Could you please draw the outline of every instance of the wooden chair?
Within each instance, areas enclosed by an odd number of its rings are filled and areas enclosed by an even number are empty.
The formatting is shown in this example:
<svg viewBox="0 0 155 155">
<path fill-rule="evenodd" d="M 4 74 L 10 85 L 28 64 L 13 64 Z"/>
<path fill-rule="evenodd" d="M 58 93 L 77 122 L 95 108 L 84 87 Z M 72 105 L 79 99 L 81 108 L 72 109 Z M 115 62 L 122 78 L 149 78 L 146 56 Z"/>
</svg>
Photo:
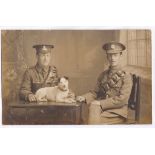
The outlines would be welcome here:
<svg viewBox="0 0 155 155">
<path fill-rule="evenodd" d="M 129 108 L 128 112 L 129 110 L 133 115 L 134 113 L 134 117 L 132 117 L 132 119 L 129 117 L 128 116 L 127 123 L 128 124 L 138 124 L 139 120 L 140 108 L 140 91 L 141 81 L 140 77 L 134 74 L 132 76 L 133 80 L 133 84 L 130 96 L 128 103 L 128 108 Z"/>
</svg>

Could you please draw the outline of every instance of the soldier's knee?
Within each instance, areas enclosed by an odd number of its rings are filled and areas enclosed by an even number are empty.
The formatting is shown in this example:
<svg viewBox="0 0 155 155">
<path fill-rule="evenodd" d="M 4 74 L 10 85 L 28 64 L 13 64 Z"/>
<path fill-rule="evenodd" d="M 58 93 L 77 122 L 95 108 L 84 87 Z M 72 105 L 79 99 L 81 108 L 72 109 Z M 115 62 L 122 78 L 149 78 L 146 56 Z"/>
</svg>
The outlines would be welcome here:
<svg viewBox="0 0 155 155">
<path fill-rule="evenodd" d="M 89 106 L 89 108 L 101 108 L 100 105 L 95 104 L 91 104 L 94 102 L 91 102 Z"/>
<path fill-rule="evenodd" d="M 90 104 L 89 109 L 89 114 L 98 115 L 100 115 L 101 111 L 101 109 L 100 105 L 98 105 Z"/>
</svg>

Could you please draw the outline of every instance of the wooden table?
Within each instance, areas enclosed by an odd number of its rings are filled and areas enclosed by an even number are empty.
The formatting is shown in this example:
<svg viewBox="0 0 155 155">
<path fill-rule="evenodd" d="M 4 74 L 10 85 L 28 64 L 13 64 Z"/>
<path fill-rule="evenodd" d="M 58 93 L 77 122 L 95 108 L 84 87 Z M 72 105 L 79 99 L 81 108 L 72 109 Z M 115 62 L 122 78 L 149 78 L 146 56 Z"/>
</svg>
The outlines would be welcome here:
<svg viewBox="0 0 155 155">
<path fill-rule="evenodd" d="M 88 116 L 88 108 L 86 104 L 84 103 L 71 103 L 73 104 L 68 103 L 64 103 L 48 102 L 31 103 L 20 101 L 17 104 L 17 102 L 9 104 L 9 124 L 22 125 L 36 125 L 34 124 L 43 125 L 57 124 L 61 125 L 68 124 L 68 125 L 75 124 L 87 124 Z"/>
</svg>

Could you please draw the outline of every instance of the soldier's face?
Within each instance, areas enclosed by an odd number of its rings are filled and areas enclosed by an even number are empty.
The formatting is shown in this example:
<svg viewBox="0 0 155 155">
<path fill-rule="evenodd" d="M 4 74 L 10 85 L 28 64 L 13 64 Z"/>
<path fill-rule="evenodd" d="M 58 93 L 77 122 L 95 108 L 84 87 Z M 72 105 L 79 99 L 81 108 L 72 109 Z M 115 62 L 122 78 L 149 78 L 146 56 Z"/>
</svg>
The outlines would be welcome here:
<svg viewBox="0 0 155 155">
<path fill-rule="evenodd" d="M 50 65 L 51 57 L 51 53 L 50 52 L 48 53 L 39 53 L 37 56 L 39 65 L 43 66 L 47 66 Z"/>
<path fill-rule="evenodd" d="M 121 56 L 121 53 L 107 53 L 107 58 L 109 62 L 110 66 L 117 66 L 119 64 Z"/>
</svg>

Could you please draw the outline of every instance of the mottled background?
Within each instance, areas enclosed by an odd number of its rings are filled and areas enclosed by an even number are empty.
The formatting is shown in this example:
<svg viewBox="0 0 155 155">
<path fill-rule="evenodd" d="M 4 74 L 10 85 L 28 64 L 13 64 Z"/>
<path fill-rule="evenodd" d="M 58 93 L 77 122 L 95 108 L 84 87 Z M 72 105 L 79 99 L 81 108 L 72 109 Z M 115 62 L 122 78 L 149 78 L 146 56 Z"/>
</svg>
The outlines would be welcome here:
<svg viewBox="0 0 155 155">
<path fill-rule="evenodd" d="M 52 60 L 51 64 L 55 65 L 57 67 L 59 75 L 64 75 L 69 76 L 70 80 L 70 86 L 77 95 L 81 95 L 94 87 L 98 74 L 107 68 L 107 62 L 105 53 L 102 49 L 102 45 L 106 42 L 111 41 L 120 41 L 126 45 L 127 49 L 122 58 L 122 65 L 126 66 L 126 70 L 130 72 L 141 76 L 142 79 L 141 94 L 140 123 L 151 123 L 152 117 L 152 98 L 151 59 L 151 32 L 148 30 L 1 30 L 2 41 L 2 80 L 3 114 L 3 121 L 5 121 L 5 116 L 7 116 L 7 106 L 10 102 L 18 100 L 18 93 L 23 74 L 26 69 L 30 66 L 35 65 L 36 61 L 35 54 L 35 49 L 31 48 L 35 44 L 52 44 L 56 47 L 52 51 Z"/>
</svg>

